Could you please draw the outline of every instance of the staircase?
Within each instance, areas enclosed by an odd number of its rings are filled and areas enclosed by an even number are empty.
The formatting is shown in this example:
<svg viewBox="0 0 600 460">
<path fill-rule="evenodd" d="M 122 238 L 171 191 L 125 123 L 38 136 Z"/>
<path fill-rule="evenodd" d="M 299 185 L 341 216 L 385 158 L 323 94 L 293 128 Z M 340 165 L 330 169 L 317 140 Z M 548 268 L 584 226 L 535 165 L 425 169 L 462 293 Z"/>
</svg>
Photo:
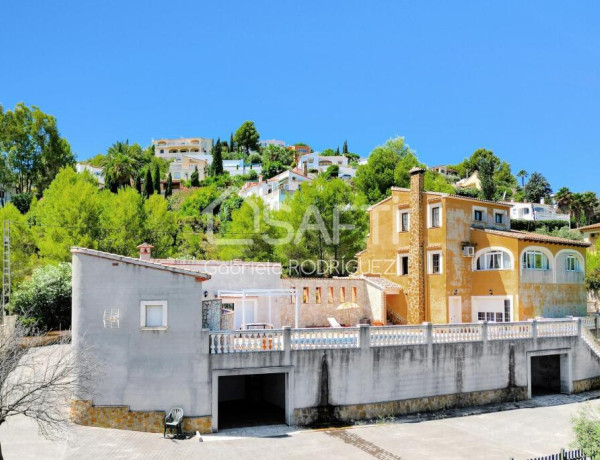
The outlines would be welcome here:
<svg viewBox="0 0 600 460">
<path fill-rule="evenodd" d="M 586 327 L 582 327 L 582 337 L 584 341 L 590 348 L 594 353 L 600 361 L 600 345 L 590 330 Z"/>
</svg>

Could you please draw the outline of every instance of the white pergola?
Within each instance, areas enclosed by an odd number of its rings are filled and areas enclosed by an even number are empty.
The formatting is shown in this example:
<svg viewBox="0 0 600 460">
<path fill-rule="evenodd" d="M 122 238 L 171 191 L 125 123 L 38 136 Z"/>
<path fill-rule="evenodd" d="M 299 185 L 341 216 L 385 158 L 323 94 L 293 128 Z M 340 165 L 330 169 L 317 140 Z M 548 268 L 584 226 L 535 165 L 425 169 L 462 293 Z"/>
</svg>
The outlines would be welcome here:
<svg viewBox="0 0 600 460">
<path fill-rule="evenodd" d="M 295 287 L 290 289 L 256 289 L 234 290 L 219 290 L 217 294 L 219 298 L 242 298 L 242 324 L 245 324 L 245 306 L 247 297 L 268 297 L 268 311 L 269 323 L 272 323 L 272 298 L 275 297 L 295 296 L 295 328 L 298 328 L 299 316 L 299 291 Z"/>
</svg>

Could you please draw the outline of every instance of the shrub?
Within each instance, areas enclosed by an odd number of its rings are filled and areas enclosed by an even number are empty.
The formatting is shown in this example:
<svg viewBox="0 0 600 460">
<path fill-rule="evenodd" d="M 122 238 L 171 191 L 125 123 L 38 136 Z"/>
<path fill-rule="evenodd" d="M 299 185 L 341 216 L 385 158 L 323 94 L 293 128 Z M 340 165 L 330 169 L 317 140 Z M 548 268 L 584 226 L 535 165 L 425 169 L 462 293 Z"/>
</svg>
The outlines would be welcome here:
<svg viewBox="0 0 600 460">
<path fill-rule="evenodd" d="M 67 263 L 60 263 L 56 265 L 47 265 L 35 269 L 31 278 L 23 282 L 14 295 L 11 304 L 11 311 L 20 316 L 23 323 L 45 330 L 68 329 L 71 324 L 71 265 Z"/>
<path fill-rule="evenodd" d="M 572 446 L 579 449 L 581 449 L 588 458 L 598 458 L 600 455 L 600 413 L 599 409 L 586 405 L 579 411 L 578 415 L 573 418 L 572 421 L 576 439 Z"/>
<path fill-rule="evenodd" d="M 25 214 L 29 211 L 33 198 L 33 194 L 29 193 L 19 193 L 21 194 L 16 194 L 12 196 L 11 201 L 16 208 L 23 214 Z"/>
<path fill-rule="evenodd" d="M 553 231 L 569 225 L 565 221 L 557 220 L 535 221 L 531 221 L 523 219 L 511 219 L 511 229 L 516 230 L 528 231 L 533 232 L 544 227 L 549 231 Z"/>
</svg>

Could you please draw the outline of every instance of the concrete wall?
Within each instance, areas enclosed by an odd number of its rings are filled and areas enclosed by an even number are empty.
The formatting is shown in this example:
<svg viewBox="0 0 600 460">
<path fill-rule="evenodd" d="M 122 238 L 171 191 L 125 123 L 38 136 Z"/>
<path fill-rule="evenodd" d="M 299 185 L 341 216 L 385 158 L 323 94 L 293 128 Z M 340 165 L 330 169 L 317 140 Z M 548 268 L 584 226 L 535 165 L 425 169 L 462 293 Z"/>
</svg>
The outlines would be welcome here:
<svg viewBox="0 0 600 460">
<path fill-rule="evenodd" d="M 210 413 L 210 395 L 208 347 L 207 336 L 201 332 L 201 306 L 203 283 L 198 281 L 194 277 L 93 256 L 81 253 L 73 253 L 73 279 L 72 322 L 73 346 L 77 347 L 83 340 L 93 346 L 97 355 L 103 362 L 103 374 L 98 381 L 93 402 L 97 405 L 125 405 L 136 411 L 153 410 L 168 410 L 173 407 L 182 407 L 187 416 L 202 416 Z M 140 330 L 140 300 L 163 300 L 168 302 L 168 329 L 163 331 Z M 104 309 L 120 309 L 119 328 L 105 329 L 103 322 Z M 73 395 L 80 400 L 89 399 L 88 395 Z"/>
</svg>

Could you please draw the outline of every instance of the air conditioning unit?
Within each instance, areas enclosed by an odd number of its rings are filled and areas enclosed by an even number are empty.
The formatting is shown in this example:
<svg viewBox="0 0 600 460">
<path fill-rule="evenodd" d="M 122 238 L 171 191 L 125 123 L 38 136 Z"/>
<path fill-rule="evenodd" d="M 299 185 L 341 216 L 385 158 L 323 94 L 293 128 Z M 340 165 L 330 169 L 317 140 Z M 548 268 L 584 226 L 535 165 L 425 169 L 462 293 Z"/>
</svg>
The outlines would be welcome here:
<svg viewBox="0 0 600 460">
<path fill-rule="evenodd" d="M 475 251 L 475 250 L 474 246 L 466 246 L 464 247 L 463 248 L 463 257 L 474 257 Z"/>
</svg>

